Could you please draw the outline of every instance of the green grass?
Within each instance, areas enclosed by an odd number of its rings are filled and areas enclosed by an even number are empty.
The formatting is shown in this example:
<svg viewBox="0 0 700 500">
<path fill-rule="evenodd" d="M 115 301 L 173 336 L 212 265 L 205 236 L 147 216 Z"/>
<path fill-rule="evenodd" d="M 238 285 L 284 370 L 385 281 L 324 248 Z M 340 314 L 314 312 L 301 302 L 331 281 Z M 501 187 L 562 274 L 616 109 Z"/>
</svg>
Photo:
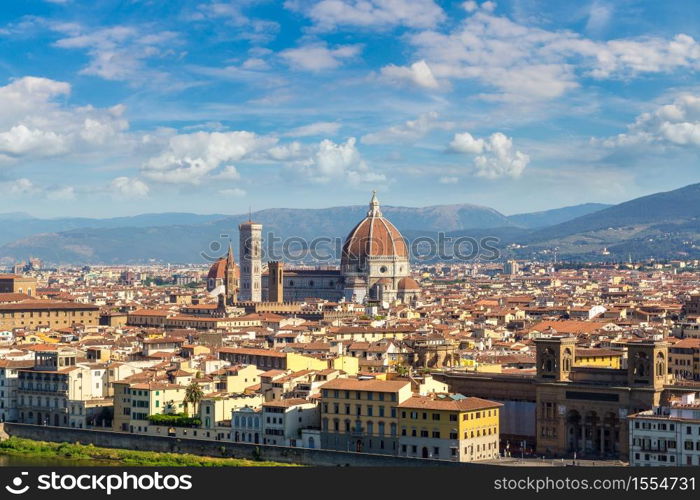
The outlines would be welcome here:
<svg viewBox="0 0 700 500">
<path fill-rule="evenodd" d="M 110 465 L 110 461 L 116 465 L 139 466 L 225 466 L 240 467 L 263 466 L 289 466 L 290 464 L 242 459 L 206 457 L 190 454 L 168 453 L 128 450 L 98 447 L 91 445 L 37 441 L 15 437 L 11 437 L 0 443 L 0 454 L 26 457 L 68 459 L 74 460 L 97 461 L 102 465 Z"/>
</svg>

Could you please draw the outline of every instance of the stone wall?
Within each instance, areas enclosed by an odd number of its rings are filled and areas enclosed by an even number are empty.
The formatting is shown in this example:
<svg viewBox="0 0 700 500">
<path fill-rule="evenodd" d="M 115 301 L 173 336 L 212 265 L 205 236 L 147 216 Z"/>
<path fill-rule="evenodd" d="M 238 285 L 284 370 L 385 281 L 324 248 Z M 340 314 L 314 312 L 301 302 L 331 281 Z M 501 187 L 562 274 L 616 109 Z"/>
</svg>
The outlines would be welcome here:
<svg viewBox="0 0 700 500">
<path fill-rule="evenodd" d="M 176 453 L 186 453 L 204 456 L 261 460 L 315 466 L 443 466 L 459 466 L 476 465 L 428 459 L 421 459 L 362 453 L 354 453 L 326 450 L 298 448 L 205 440 L 199 439 L 141 435 L 109 431 L 78 429 L 15 423 L 0 424 L 0 437 L 3 432 L 10 436 L 41 441 L 78 443 L 113 448 Z"/>
</svg>

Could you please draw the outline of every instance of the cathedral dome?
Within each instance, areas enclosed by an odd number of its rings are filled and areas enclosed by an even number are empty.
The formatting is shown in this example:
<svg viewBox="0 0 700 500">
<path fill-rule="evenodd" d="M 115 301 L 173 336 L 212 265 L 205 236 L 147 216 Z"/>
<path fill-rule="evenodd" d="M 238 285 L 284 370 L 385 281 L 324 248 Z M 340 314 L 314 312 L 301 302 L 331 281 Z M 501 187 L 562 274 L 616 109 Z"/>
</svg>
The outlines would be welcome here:
<svg viewBox="0 0 700 500">
<path fill-rule="evenodd" d="M 214 262 L 214 263 L 210 268 L 207 277 L 208 280 L 213 279 L 224 279 L 225 275 L 227 260 L 226 258 L 221 258 Z"/>
<path fill-rule="evenodd" d="M 420 286 L 416 280 L 411 277 L 403 277 L 398 283 L 398 290 L 420 290 Z"/>
<path fill-rule="evenodd" d="M 405 240 L 393 224 L 382 216 L 376 194 L 373 194 L 367 216 L 353 228 L 346 239 L 341 256 L 341 265 L 343 269 L 354 269 L 363 267 L 368 258 L 377 257 L 398 258 L 408 260 L 408 250 Z"/>
</svg>

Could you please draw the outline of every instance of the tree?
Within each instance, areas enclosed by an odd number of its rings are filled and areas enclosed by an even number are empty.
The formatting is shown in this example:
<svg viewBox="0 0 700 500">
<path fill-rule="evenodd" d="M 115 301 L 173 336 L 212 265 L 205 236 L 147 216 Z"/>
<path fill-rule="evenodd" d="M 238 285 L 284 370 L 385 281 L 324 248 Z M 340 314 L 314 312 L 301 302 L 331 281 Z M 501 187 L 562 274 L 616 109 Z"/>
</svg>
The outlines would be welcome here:
<svg viewBox="0 0 700 500">
<path fill-rule="evenodd" d="M 187 386 L 184 401 L 186 409 L 189 403 L 192 403 L 194 410 L 194 414 L 198 414 L 198 406 L 203 397 L 203 393 L 202 389 L 197 382 L 193 381 Z"/>
</svg>

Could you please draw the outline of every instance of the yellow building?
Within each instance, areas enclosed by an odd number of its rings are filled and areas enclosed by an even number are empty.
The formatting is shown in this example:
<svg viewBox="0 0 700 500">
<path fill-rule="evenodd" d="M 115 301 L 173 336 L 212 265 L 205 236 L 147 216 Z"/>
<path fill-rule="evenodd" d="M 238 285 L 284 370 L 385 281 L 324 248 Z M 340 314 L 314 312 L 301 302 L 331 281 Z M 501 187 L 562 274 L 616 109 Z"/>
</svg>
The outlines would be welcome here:
<svg viewBox="0 0 700 500">
<path fill-rule="evenodd" d="M 592 367 L 605 368 L 622 369 L 622 364 L 623 352 L 609 349 L 589 348 L 577 348 L 574 364 L 575 367 Z"/>
<path fill-rule="evenodd" d="M 410 398 L 412 393 L 410 380 L 390 380 L 339 378 L 328 382 L 321 387 L 321 447 L 325 449 L 386 454 L 396 454 L 398 442 L 398 417 L 396 405 Z"/>
<path fill-rule="evenodd" d="M 496 459 L 499 454 L 499 412 L 502 404 L 484 399 L 445 394 L 433 394 L 426 396 L 414 396 L 398 404 L 400 433 L 398 454 L 402 456 L 459 461 L 463 462 Z"/>
<path fill-rule="evenodd" d="M 343 371 L 349 375 L 354 376 L 358 373 L 359 369 L 359 359 L 355 357 L 351 356 L 342 355 L 332 359 L 330 368 Z"/>
<path fill-rule="evenodd" d="M 232 367 L 224 369 L 225 373 L 222 377 L 223 381 L 225 384 L 225 392 L 232 394 L 242 393 L 248 388 L 260 383 L 260 374 L 264 372 L 253 365 L 245 365 L 243 366 Z"/>
</svg>

